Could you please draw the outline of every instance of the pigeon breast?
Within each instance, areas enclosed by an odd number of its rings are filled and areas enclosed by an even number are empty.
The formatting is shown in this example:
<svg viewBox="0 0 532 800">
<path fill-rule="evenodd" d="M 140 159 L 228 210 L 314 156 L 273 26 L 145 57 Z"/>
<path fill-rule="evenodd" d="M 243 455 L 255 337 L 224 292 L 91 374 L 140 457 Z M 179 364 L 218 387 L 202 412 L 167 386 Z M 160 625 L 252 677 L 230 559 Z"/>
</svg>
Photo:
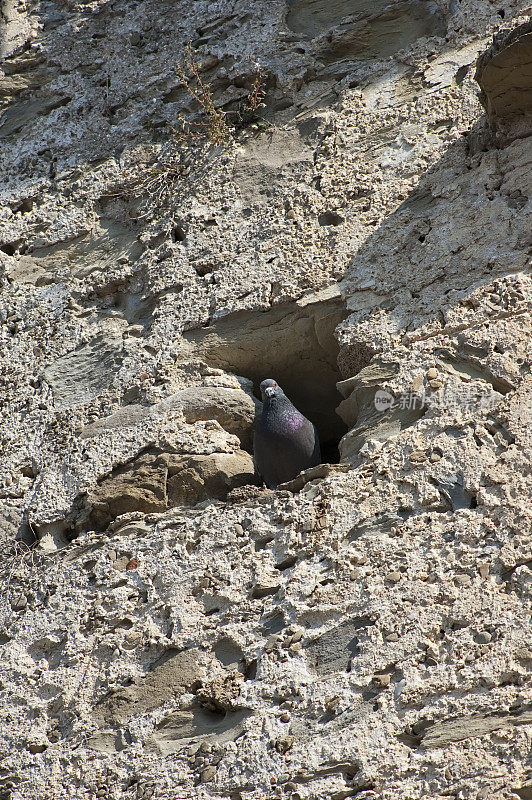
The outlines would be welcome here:
<svg viewBox="0 0 532 800">
<path fill-rule="evenodd" d="M 262 415 L 255 431 L 254 442 L 254 455 L 257 471 L 266 485 L 274 490 L 278 485 L 294 478 L 303 470 L 320 463 L 320 452 L 319 441 L 315 427 L 306 417 L 297 410 L 285 395 L 271 398 L 266 397 L 264 401 Z"/>
</svg>

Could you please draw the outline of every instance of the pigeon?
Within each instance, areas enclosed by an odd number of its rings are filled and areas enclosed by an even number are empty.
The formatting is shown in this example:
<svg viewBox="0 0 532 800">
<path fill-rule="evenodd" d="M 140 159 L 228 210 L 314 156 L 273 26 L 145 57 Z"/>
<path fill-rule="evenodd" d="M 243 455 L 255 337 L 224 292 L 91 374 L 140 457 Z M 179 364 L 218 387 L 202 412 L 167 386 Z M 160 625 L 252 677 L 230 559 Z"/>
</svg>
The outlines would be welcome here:
<svg viewBox="0 0 532 800">
<path fill-rule="evenodd" d="M 294 478 L 302 471 L 320 463 L 321 456 L 318 434 L 314 425 L 296 409 L 275 380 L 267 379 L 260 384 L 263 404 L 262 415 L 256 426 L 254 436 L 254 460 L 256 469 L 262 481 L 271 489 L 276 489 L 278 485 Z"/>
</svg>

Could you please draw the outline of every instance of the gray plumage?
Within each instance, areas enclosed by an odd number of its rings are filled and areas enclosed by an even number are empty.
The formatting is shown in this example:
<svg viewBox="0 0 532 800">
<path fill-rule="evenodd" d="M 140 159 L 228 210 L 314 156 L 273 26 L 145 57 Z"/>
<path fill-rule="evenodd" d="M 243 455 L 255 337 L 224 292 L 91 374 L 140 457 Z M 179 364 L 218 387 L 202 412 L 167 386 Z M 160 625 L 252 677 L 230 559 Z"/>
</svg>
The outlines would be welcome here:
<svg viewBox="0 0 532 800">
<path fill-rule="evenodd" d="M 319 439 L 315 426 L 303 415 L 295 407 L 274 380 L 268 379 L 262 382 L 260 386 L 263 404 L 262 415 L 256 426 L 254 436 L 254 459 L 257 472 L 268 488 L 275 489 L 278 485 L 294 478 L 303 470 L 320 463 L 321 457 Z"/>
</svg>

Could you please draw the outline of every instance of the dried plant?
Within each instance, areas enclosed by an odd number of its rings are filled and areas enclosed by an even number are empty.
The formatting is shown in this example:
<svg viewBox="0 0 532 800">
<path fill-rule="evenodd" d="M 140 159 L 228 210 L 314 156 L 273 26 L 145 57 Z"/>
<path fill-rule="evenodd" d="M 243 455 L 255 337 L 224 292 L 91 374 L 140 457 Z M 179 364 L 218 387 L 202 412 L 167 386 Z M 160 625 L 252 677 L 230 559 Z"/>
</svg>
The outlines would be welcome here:
<svg viewBox="0 0 532 800">
<path fill-rule="evenodd" d="M 177 63 L 176 69 L 180 82 L 199 107 L 199 119 L 192 120 L 181 117 L 177 127 L 167 122 L 168 129 L 172 134 L 165 145 L 158 153 L 153 162 L 125 170 L 122 174 L 122 179 L 109 189 L 105 196 L 126 198 L 139 197 L 144 198 L 144 207 L 139 217 L 146 216 L 155 209 L 168 206 L 178 187 L 183 185 L 184 179 L 192 174 L 196 179 L 205 174 L 211 162 L 210 156 L 213 147 L 228 147 L 236 131 L 260 119 L 259 112 L 264 107 L 265 87 L 263 77 L 259 69 L 247 96 L 236 111 L 225 111 L 217 107 L 210 85 L 201 76 L 201 63 L 197 61 L 191 46 L 186 46 L 183 61 Z"/>
<path fill-rule="evenodd" d="M 3 542 L 0 548 L 0 583 L 3 595 L 12 601 L 21 593 L 37 583 L 41 583 L 44 578 L 49 578 L 57 565 L 57 560 L 50 554 L 44 552 L 33 545 L 28 545 L 20 541 L 7 540 Z"/>
<path fill-rule="evenodd" d="M 191 47 L 187 45 L 182 63 L 178 62 L 176 66 L 177 75 L 189 95 L 196 101 L 200 108 L 202 118 L 198 121 L 181 120 L 182 134 L 194 138 L 198 137 L 205 138 L 213 145 L 223 145 L 227 146 L 231 138 L 231 131 L 226 122 L 226 115 L 224 111 L 216 107 L 213 95 L 209 84 L 202 79 L 200 73 L 202 64 L 195 60 L 194 52 Z"/>
<path fill-rule="evenodd" d="M 140 218 L 148 214 L 150 210 L 166 207 L 171 199 L 175 195 L 176 189 L 192 171 L 196 172 L 206 168 L 210 145 L 204 142 L 195 146 L 192 154 L 189 148 L 178 146 L 173 136 L 156 155 L 151 162 L 138 163 L 122 172 L 122 178 L 107 190 L 104 197 L 120 197 L 127 200 L 137 197 L 143 199 L 143 209 L 139 215 Z M 173 133 L 177 135 L 177 131 L 170 126 Z"/>
<path fill-rule="evenodd" d="M 240 115 L 240 127 L 253 123 L 260 119 L 259 110 L 265 107 L 264 99 L 266 93 L 265 84 L 260 71 L 253 83 L 246 99 L 241 105 L 237 113 Z"/>
</svg>

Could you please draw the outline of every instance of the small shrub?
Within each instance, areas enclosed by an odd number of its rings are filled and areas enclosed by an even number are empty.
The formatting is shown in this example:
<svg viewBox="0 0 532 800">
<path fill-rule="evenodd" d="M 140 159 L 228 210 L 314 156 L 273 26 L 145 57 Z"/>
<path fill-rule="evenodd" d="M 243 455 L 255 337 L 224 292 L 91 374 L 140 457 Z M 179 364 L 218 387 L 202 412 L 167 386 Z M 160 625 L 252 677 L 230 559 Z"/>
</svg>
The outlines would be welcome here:
<svg viewBox="0 0 532 800">
<path fill-rule="evenodd" d="M 228 145 L 233 137 L 235 130 L 239 130 L 260 119 L 259 110 L 265 107 L 265 82 L 259 69 L 246 98 L 241 102 L 235 111 L 225 111 L 216 107 L 210 85 L 202 80 L 200 73 L 201 69 L 201 64 L 195 61 L 193 52 L 189 45 L 185 50 L 183 62 L 177 64 L 177 73 L 187 92 L 199 105 L 202 117 L 199 121 L 181 120 L 182 130 L 183 135 L 193 138 L 204 137 L 213 145 Z"/>
<path fill-rule="evenodd" d="M 264 107 L 265 85 L 259 69 L 246 98 L 235 111 L 224 111 L 216 106 L 210 85 L 201 76 L 201 63 L 197 62 L 191 46 L 186 46 L 182 62 L 178 62 L 176 68 L 177 74 L 186 91 L 199 106 L 199 119 L 192 120 L 181 117 L 177 127 L 167 122 L 171 136 L 152 162 L 139 167 L 130 168 L 122 173 L 122 179 L 109 189 L 105 196 L 129 199 L 136 196 L 145 198 L 144 211 L 140 216 L 146 216 L 151 210 L 166 206 L 174 195 L 178 185 L 193 172 L 199 177 L 208 169 L 210 150 L 214 147 L 228 147 L 233 140 L 235 132 L 261 119 L 258 111 Z"/>
<path fill-rule="evenodd" d="M 244 128 L 248 125 L 258 122 L 261 118 L 259 113 L 260 109 L 265 107 L 264 99 L 265 95 L 265 86 L 262 75 L 259 73 L 253 83 L 246 99 L 241 103 L 236 111 L 232 112 L 227 112 L 226 115 L 232 122 L 235 128 L 240 129 Z"/>
<path fill-rule="evenodd" d="M 177 63 L 176 70 L 179 78 L 188 93 L 199 105 L 202 115 L 202 119 L 195 121 L 181 120 L 182 130 L 183 135 L 194 138 L 205 137 L 212 145 L 227 145 L 231 138 L 231 132 L 225 120 L 225 112 L 217 108 L 209 84 L 203 81 L 200 74 L 201 64 L 196 62 L 191 47 L 187 45 L 182 63 Z M 174 129 L 174 134 L 178 132 Z"/>
</svg>

